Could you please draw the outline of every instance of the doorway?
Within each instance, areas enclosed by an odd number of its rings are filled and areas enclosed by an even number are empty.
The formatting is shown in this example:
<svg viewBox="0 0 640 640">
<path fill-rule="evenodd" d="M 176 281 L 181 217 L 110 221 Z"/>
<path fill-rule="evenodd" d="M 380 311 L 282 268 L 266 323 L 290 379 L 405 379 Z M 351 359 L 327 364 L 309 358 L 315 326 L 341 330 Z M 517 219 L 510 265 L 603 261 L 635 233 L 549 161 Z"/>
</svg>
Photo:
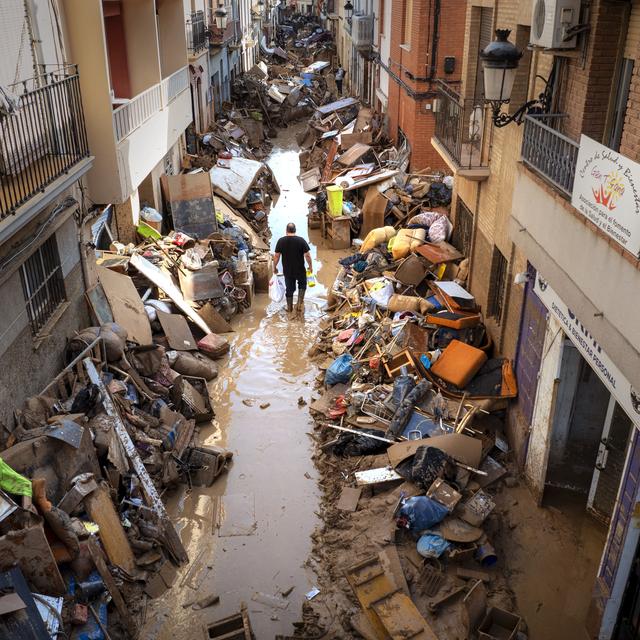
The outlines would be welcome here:
<svg viewBox="0 0 640 640">
<path fill-rule="evenodd" d="M 605 524 L 610 521 L 624 468 L 626 453 L 633 426 L 632 422 L 603 383 L 572 342 L 565 337 L 563 347 L 556 397 L 546 481 L 545 486 L 572 492 L 583 497 L 587 511 Z"/>
</svg>

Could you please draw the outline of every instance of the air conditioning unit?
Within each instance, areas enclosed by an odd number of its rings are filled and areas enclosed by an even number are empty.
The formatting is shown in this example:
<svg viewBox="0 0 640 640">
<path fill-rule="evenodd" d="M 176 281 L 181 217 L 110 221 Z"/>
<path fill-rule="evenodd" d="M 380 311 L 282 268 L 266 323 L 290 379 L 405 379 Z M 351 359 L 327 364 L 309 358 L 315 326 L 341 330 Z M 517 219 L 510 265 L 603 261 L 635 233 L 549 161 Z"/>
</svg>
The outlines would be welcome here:
<svg viewBox="0 0 640 640">
<path fill-rule="evenodd" d="M 354 46 L 359 47 L 364 47 L 371 46 L 373 41 L 373 20 L 371 15 L 354 15 L 352 19 L 352 33 L 351 35 Z"/>
<path fill-rule="evenodd" d="M 531 30 L 531 44 L 549 49 L 568 49 L 576 47 L 577 36 L 567 37 L 567 33 L 569 29 L 579 25 L 581 0 L 534 0 L 533 7 Z"/>
</svg>

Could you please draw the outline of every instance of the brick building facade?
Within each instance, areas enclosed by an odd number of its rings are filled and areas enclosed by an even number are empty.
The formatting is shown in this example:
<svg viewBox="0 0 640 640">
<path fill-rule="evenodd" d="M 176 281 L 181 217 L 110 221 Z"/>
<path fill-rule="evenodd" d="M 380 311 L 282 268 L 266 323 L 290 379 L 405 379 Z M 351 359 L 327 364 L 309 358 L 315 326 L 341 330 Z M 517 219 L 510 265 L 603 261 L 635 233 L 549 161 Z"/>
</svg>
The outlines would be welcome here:
<svg viewBox="0 0 640 640">
<path fill-rule="evenodd" d="M 609 527 L 590 601 L 581 604 L 589 638 L 625 638 L 638 633 L 630 611 L 638 605 L 638 585 L 630 566 L 637 560 L 640 488 L 639 410 L 627 400 L 640 386 L 640 305 L 634 292 L 640 283 L 639 258 L 571 205 L 582 135 L 621 156 L 621 162 L 640 160 L 640 2 L 611 0 L 583 1 L 578 18 L 576 46 L 563 51 L 530 47 L 533 0 L 469 0 L 466 7 L 464 56 L 459 87 L 439 87 L 442 108 L 436 114 L 437 125 L 432 143 L 456 177 L 452 214 L 457 229 L 469 230 L 453 238 L 472 260 L 469 287 L 481 306 L 497 351 L 515 360 L 520 395 L 508 413 L 508 432 L 513 451 L 538 502 L 544 506 L 548 489 L 567 491 Z M 510 28 L 510 39 L 523 51 L 511 100 L 502 110 L 510 114 L 548 88 L 549 103 L 541 114 L 527 116 L 521 125 L 493 126 L 490 109 L 483 105 L 481 72 L 478 54 L 495 28 Z M 602 366 L 616 371 L 616 379 L 603 373 Z"/>
<path fill-rule="evenodd" d="M 385 13 L 382 5 L 380 15 L 389 17 L 388 25 L 382 20 L 380 26 L 381 35 L 388 38 L 388 48 L 380 47 L 379 74 L 387 76 L 385 84 L 388 88 L 386 113 L 389 134 L 396 143 L 403 134 L 412 148 L 411 161 L 412 170 L 419 171 L 426 168 L 441 169 L 445 167 L 440 157 L 429 143 L 435 128 L 433 105 L 436 78 L 446 78 L 449 82 L 458 84 L 461 77 L 463 44 L 464 40 L 465 3 L 454 0 L 401 0 L 393 2 L 392 11 Z M 382 100 L 378 99 L 377 109 L 383 110 Z"/>
</svg>

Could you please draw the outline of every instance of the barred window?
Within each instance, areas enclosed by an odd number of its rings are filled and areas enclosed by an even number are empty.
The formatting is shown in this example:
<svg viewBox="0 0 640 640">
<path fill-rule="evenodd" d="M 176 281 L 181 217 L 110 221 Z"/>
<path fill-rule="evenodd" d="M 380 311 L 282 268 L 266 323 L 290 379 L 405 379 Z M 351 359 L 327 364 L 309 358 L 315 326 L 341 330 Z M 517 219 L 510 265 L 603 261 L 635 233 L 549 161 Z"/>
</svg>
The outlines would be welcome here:
<svg viewBox="0 0 640 640">
<path fill-rule="evenodd" d="M 65 299 L 64 283 L 58 250 L 55 235 L 52 235 L 28 258 L 21 268 L 21 277 L 24 295 L 30 324 L 33 333 L 38 334 L 60 305 Z"/>
<path fill-rule="evenodd" d="M 503 307 L 506 290 L 508 263 L 506 259 L 496 246 L 494 248 L 492 262 L 488 304 L 488 315 L 496 319 L 497 322 L 501 322 L 503 311 Z"/>
<path fill-rule="evenodd" d="M 471 253 L 471 247 L 473 227 L 473 215 L 469 209 L 458 196 L 458 201 L 454 227 L 452 235 L 452 243 L 465 257 L 469 257 Z"/>
</svg>

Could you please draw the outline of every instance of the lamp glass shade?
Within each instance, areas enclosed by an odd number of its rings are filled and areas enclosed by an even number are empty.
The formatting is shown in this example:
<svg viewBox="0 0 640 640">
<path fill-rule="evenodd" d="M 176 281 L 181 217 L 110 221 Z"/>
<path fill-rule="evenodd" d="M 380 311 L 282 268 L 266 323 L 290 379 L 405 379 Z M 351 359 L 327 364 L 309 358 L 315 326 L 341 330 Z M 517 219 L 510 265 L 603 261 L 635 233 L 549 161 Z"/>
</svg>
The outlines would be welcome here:
<svg viewBox="0 0 640 640">
<path fill-rule="evenodd" d="M 219 29 L 223 30 L 226 29 L 228 18 L 226 9 L 223 7 L 219 7 L 214 13 L 216 25 Z"/>
<path fill-rule="evenodd" d="M 354 8 L 353 5 L 350 0 L 347 0 L 347 1 L 344 6 L 345 11 L 352 12 Z"/>
<path fill-rule="evenodd" d="M 492 102 L 507 103 L 510 101 L 516 76 L 517 68 L 507 68 L 484 65 L 484 97 L 485 101 Z"/>
</svg>

